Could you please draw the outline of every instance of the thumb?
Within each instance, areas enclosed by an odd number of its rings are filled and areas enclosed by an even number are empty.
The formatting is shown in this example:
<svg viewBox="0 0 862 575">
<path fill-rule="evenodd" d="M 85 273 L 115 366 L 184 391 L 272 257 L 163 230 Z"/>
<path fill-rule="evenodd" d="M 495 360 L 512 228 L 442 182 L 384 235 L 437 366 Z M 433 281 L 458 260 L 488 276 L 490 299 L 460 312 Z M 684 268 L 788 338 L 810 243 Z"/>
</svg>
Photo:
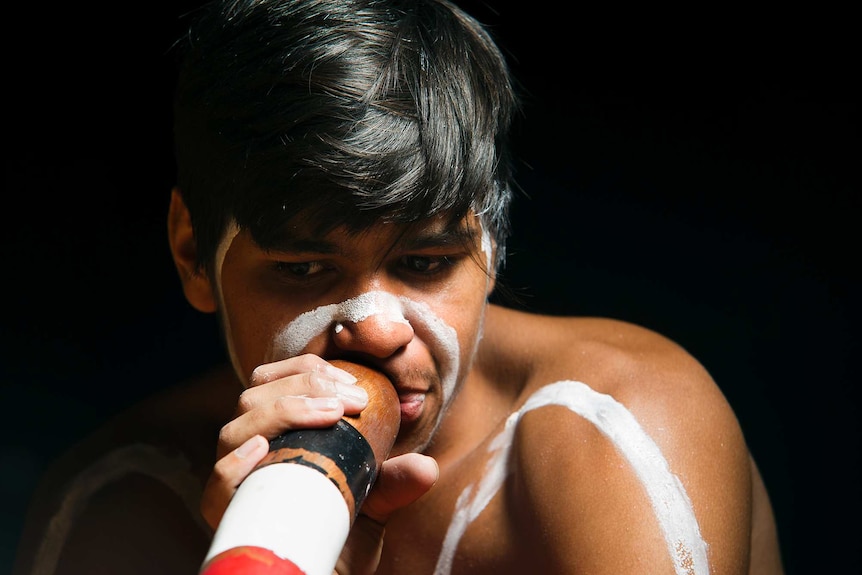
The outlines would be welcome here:
<svg viewBox="0 0 862 575">
<path fill-rule="evenodd" d="M 409 453 L 394 457 L 384 462 L 374 487 L 368 496 L 361 509 L 361 514 L 366 516 L 379 523 L 384 523 L 393 512 L 412 503 L 431 489 L 438 479 L 439 471 L 436 461 L 431 457 L 415 453 Z"/>
<path fill-rule="evenodd" d="M 415 453 L 409 453 L 394 457 L 384 462 L 373 488 L 366 499 L 354 523 L 337 565 L 336 572 L 341 575 L 357 575 L 372 574 L 376 571 L 382 549 L 385 524 L 391 514 L 415 501 L 431 489 L 438 479 L 439 471 L 436 461 L 431 457 Z"/>
</svg>

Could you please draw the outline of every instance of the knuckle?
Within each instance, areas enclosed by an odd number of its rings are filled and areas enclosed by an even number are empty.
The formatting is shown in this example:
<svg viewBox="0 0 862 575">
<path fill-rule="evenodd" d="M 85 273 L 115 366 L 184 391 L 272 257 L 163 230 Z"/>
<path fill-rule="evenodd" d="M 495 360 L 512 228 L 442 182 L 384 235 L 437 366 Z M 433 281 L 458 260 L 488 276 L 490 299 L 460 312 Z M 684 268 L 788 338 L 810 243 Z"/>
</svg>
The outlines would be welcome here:
<svg viewBox="0 0 862 575">
<path fill-rule="evenodd" d="M 314 369 L 322 360 L 318 355 L 308 353 L 297 356 L 298 363 L 301 370 L 306 371 L 310 371 Z"/>
<path fill-rule="evenodd" d="M 223 453 L 227 453 L 231 449 L 235 442 L 236 433 L 234 433 L 233 426 L 229 423 L 220 429 L 218 439 L 218 444 L 223 449 L 219 450 Z"/>
<path fill-rule="evenodd" d="M 212 481 L 217 485 L 223 485 L 231 480 L 231 466 L 225 458 L 221 458 L 213 467 L 212 476 Z"/>
<path fill-rule="evenodd" d="M 241 414 L 246 413 L 250 411 L 255 407 L 256 403 L 249 390 L 245 390 L 238 396 L 237 403 L 237 411 Z"/>
<path fill-rule="evenodd" d="M 250 387 L 254 387 L 268 382 L 278 377 L 270 369 L 266 369 L 265 366 L 259 366 L 254 368 L 249 378 Z"/>
<path fill-rule="evenodd" d="M 289 421 L 291 415 L 296 412 L 296 407 L 292 397 L 285 396 L 279 396 L 273 402 L 273 411 L 280 420 L 285 421 Z"/>
<path fill-rule="evenodd" d="M 317 394 L 324 386 L 322 386 L 317 375 L 313 372 L 305 372 L 301 379 L 302 391 L 307 394 Z"/>
</svg>

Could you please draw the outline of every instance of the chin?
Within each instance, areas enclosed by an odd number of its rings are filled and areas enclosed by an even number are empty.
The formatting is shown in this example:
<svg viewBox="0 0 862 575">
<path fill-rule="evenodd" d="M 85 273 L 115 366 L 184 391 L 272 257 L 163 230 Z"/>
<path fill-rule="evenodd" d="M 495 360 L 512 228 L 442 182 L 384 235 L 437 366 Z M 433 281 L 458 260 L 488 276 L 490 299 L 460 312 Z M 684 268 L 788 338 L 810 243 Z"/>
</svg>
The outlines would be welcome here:
<svg viewBox="0 0 862 575">
<path fill-rule="evenodd" d="M 399 435 L 390 451 L 389 457 L 400 455 L 413 452 L 418 453 L 422 453 L 427 450 L 432 440 L 437 427 L 428 425 L 423 426 L 411 424 L 407 425 L 402 425 Z"/>
</svg>

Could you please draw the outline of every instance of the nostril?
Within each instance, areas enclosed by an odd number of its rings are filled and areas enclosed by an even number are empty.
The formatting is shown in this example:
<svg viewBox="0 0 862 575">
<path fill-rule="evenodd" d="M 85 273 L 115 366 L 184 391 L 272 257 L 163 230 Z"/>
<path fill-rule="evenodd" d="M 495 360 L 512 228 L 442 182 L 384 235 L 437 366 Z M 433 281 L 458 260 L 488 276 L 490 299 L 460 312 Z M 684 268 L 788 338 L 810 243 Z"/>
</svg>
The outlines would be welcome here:
<svg viewBox="0 0 862 575">
<path fill-rule="evenodd" d="M 394 321 L 382 315 L 374 315 L 357 322 L 347 321 L 336 322 L 333 328 L 333 341 L 341 350 L 358 352 L 382 358 L 392 355 L 412 340 L 414 335 L 413 330 L 409 323 L 405 321 Z"/>
</svg>

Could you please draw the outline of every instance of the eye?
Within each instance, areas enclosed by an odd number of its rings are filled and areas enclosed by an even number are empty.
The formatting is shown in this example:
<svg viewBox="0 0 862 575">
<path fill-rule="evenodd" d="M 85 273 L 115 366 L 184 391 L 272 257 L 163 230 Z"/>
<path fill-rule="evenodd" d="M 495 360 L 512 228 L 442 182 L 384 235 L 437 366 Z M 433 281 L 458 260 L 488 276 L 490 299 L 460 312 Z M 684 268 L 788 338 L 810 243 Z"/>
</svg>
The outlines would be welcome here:
<svg viewBox="0 0 862 575">
<path fill-rule="evenodd" d="M 403 266 L 413 273 L 422 274 L 432 274 L 440 272 L 453 265 L 452 259 L 447 256 L 421 256 L 412 255 L 408 256 L 404 256 L 401 260 Z"/>
<path fill-rule="evenodd" d="M 315 261 L 305 262 L 282 262 L 275 262 L 275 269 L 280 273 L 292 279 L 303 278 L 308 278 L 323 272 L 326 268 L 320 263 Z"/>
</svg>

